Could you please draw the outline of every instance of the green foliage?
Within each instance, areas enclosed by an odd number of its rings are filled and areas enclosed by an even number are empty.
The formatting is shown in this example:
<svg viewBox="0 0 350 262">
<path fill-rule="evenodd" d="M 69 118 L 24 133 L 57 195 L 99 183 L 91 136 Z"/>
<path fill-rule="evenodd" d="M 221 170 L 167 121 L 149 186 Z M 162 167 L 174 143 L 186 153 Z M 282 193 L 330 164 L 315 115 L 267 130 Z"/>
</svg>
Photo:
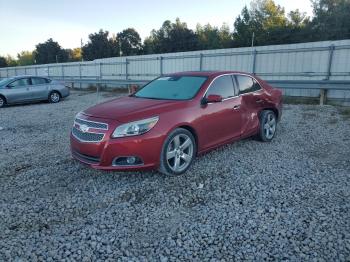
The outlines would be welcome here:
<svg viewBox="0 0 350 262">
<path fill-rule="evenodd" d="M 146 38 L 143 49 L 145 54 L 152 53 L 165 53 L 174 52 L 189 51 L 198 50 L 200 47 L 197 35 L 190 29 L 188 29 L 187 24 L 182 22 L 177 18 L 174 24 L 168 20 L 163 23 L 162 27 L 158 30 L 152 30 L 150 37 Z"/>
<path fill-rule="evenodd" d="M 350 38 L 350 1 L 348 0 L 312 0 L 313 6 L 314 18 L 312 21 L 312 28 L 315 32 L 313 35 L 313 41 L 326 40 L 333 40 Z"/>
<path fill-rule="evenodd" d="M 82 49 L 82 53 L 84 60 L 91 60 L 110 57 L 119 56 L 119 50 L 118 45 L 116 39 L 111 38 L 107 37 L 109 36 L 109 32 L 107 31 L 103 31 L 102 28 L 99 32 L 95 33 L 89 35 L 89 42 L 85 45 L 84 45 Z"/>
<path fill-rule="evenodd" d="M 62 49 L 60 45 L 51 38 L 46 41 L 46 42 L 37 44 L 34 53 L 34 57 L 36 64 L 59 63 L 68 61 L 68 53 L 66 50 Z"/>
<path fill-rule="evenodd" d="M 3 67 L 7 67 L 8 66 L 7 61 L 5 57 L 0 56 L 0 68 Z"/>
<path fill-rule="evenodd" d="M 7 64 L 10 68 L 11 67 L 17 66 L 18 64 L 16 59 L 9 55 L 8 54 L 6 58 Z"/>
<path fill-rule="evenodd" d="M 219 30 L 217 27 L 214 27 L 209 24 L 202 26 L 198 23 L 196 30 L 196 34 L 198 38 L 199 44 L 199 48 L 204 50 L 213 49 L 227 48 L 232 47 L 233 43 L 232 34 L 231 34 L 228 26 L 224 24 Z"/>
<path fill-rule="evenodd" d="M 69 54 L 69 59 L 67 59 L 71 62 L 75 62 L 83 60 L 82 59 L 82 49 L 80 48 L 76 48 L 72 49 L 69 49 L 67 50 Z"/>
<path fill-rule="evenodd" d="M 21 53 L 17 54 L 17 61 L 18 65 L 23 66 L 29 65 L 33 65 L 34 63 L 34 57 L 33 52 L 27 51 L 22 51 Z"/>
<path fill-rule="evenodd" d="M 141 53 L 142 47 L 141 38 L 137 31 L 136 30 L 132 28 L 128 28 L 117 34 L 117 39 L 118 45 L 123 56 L 137 55 Z"/>
<path fill-rule="evenodd" d="M 309 17 L 298 9 L 291 11 L 286 15 L 284 8 L 277 4 L 272 0 L 253 0 L 249 8 L 245 6 L 234 22 L 234 32 L 230 31 L 229 26 L 225 24 L 220 28 L 208 24 L 203 26 L 198 24 L 195 32 L 187 27 L 187 25 L 178 18 L 173 22 L 166 20 L 158 30 L 152 30 L 150 34 L 142 44 L 140 36 L 134 28 L 128 28 L 116 34 L 116 37 L 110 37 L 108 31 L 101 31 L 89 35 L 89 42 L 81 48 L 70 49 L 66 50 L 62 49 L 58 43 L 50 39 L 43 43 L 39 43 L 33 53 L 25 51 L 17 55 L 18 61 L 10 56 L 0 58 L 0 67 L 22 65 L 39 64 L 72 61 L 91 60 L 109 57 L 145 54 L 164 53 L 225 48 L 251 46 L 254 33 L 254 46 L 261 45 L 284 44 L 303 42 L 346 39 L 350 37 L 350 0 L 311 0 L 313 7 L 313 18 Z"/>
</svg>

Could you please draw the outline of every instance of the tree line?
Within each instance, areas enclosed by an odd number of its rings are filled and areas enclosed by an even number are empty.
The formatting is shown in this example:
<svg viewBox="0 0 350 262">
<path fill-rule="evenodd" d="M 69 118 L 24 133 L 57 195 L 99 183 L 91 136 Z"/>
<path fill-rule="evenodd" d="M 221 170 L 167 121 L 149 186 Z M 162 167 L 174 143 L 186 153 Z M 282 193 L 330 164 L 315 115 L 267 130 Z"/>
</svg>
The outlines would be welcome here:
<svg viewBox="0 0 350 262">
<path fill-rule="evenodd" d="M 134 28 L 128 28 L 112 36 L 102 29 L 98 32 L 90 34 L 88 42 L 80 48 L 64 49 L 50 37 L 46 42 L 37 44 L 34 51 L 24 51 L 18 54 L 16 59 L 10 56 L 0 58 L 0 67 L 23 65 L 55 63 L 81 61 L 89 61 L 101 58 L 136 55 L 215 49 L 237 47 L 256 46 L 329 40 L 350 39 L 350 0 L 311 0 L 313 7 L 313 17 L 309 17 L 298 9 L 292 11 L 286 14 L 285 9 L 271 0 L 253 0 L 249 8 L 245 6 L 234 22 L 234 29 L 232 33 L 226 23 L 220 28 L 208 24 L 203 26 L 198 24 L 195 30 L 190 29 L 187 25 L 178 18 L 174 22 L 166 20 L 158 30 L 152 30 L 149 36 L 142 41 L 140 36 Z"/>
</svg>

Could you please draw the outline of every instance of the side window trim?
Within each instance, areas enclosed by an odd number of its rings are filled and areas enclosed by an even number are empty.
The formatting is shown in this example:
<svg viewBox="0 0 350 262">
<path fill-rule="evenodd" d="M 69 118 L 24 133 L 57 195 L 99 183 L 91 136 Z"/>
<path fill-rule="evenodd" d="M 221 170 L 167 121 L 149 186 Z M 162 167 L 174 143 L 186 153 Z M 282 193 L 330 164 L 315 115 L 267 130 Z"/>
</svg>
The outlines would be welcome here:
<svg viewBox="0 0 350 262">
<path fill-rule="evenodd" d="M 222 74 L 224 75 L 220 75 L 216 77 L 215 77 L 209 85 L 207 89 L 204 94 L 203 98 L 207 96 L 208 92 L 212 86 L 214 82 L 220 78 L 225 76 L 229 76 L 231 78 L 233 91 L 233 96 L 228 97 L 223 99 L 223 101 L 230 99 L 237 96 L 236 93 L 235 85 L 233 81 L 232 80 L 232 74 Z"/>
<path fill-rule="evenodd" d="M 249 75 L 243 74 L 234 74 L 235 79 L 236 81 L 238 92 L 238 94 L 239 96 L 248 94 L 256 92 L 262 90 L 262 88 L 259 82 L 253 77 Z M 258 84 L 259 88 L 258 90 L 251 91 L 244 93 L 240 94 L 239 91 L 240 93 L 239 82 L 237 76 L 241 76 L 248 77 L 252 80 L 253 84 L 254 87 L 254 84 Z"/>
<path fill-rule="evenodd" d="M 31 86 L 32 84 L 31 77 L 21 77 L 23 78 L 18 78 L 12 81 L 5 86 L 8 87 L 15 87 L 10 85 L 17 81 L 24 79 L 27 79 L 28 83 L 28 85 L 23 85 L 23 87 L 27 86 Z"/>
<path fill-rule="evenodd" d="M 46 85 L 48 83 L 46 78 L 40 77 L 30 77 L 30 82 L 32 86 L 33 84 L 33 79 L 39 79 L 43 81 L 45 82 L 38 84 L 34 84 L 37 85 Z"/>
</svg>

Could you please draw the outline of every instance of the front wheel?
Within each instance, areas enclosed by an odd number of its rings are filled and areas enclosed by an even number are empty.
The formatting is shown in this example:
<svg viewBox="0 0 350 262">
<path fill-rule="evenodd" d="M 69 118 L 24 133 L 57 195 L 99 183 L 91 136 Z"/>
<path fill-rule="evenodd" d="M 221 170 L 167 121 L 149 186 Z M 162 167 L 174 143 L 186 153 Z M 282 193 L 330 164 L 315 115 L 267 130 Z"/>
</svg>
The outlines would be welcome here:
<svg viewBox="0 0 350 262">
<path fill-rule="evenodd" d="M 0 97 L 0 108 L 4 107 L 6 104 L 6 103 L 5 99 L 1 96 Z"/>
<path fill-rule="evenodd" d="M 49 98 L 49 102 L 52 103 L 58 103 L 60 101 L 61 97 L 59 93 L 55 91 L 54 91 L 50 93 Z"/>
<path fill-rule="evenodd" d="M 261 141 L 266 142 L 270 142 L 274 137 L 276 132 L 277 122 L 276 116 L 274 112 L 270 110 L 265 110 L 261 112 L 260 117 L 260 127 L 258 135 Z"/>
<path fill-rule="evenodd" d="M 182 174 L 187 171 L 191 164 L 196 154 L 197 147 L 196 142 L 191 132 L 185 129 L 181 128 L 177 128 L 168 136 L 163 145 L 160 158 L 160 163 L 159 172 L 164 174 L 173 176 Z"/>
</svg>

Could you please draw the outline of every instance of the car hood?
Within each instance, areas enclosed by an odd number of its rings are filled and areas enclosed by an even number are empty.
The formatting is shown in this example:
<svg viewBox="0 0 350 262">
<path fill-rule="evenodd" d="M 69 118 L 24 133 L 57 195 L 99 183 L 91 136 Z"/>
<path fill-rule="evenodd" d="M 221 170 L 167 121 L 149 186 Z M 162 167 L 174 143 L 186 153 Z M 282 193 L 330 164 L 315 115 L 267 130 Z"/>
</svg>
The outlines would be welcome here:
<svg viewBox="0 0 350 262">
<path fill-rule="evenodd" d="M 183 108 L 184 101 L 160 100 L 140 98 L 136 97 L 131 97 L 127 96 L 125 97 L 118 98 L 99 104 L 98 104 L 83 111 L 82 113 L 88 116 L 99 118 L 111 119 L 120 121 L 121 122 L 125 122 L 137 120 L 155 116 L 168 111 Z"/>
</svg>

